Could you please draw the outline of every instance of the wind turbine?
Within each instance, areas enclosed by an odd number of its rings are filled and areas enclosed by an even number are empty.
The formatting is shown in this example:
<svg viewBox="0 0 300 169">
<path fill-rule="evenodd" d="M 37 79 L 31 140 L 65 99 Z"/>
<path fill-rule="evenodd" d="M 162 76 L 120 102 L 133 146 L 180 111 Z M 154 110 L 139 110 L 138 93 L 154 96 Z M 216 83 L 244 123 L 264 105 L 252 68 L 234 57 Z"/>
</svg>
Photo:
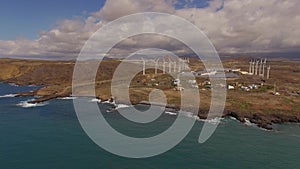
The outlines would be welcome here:
<svg viewBox="0 0 300 169">
<path fill-rule="evenodd" d="M 255 75 L 258 75 L 258 68 L 259 60 L 256 60 L 255 73 Z"/>
<path fill-rule="evenodd" d="M 249 74 L 253 73 L 252 72 L 252 60 L 250 60 L 249 65 L 250 63 L 249 68 Z"/>
<path fill-rule="evenodd" d="M 163 56 L 163 74 L 165 74 L 166 69 L 165 65 L 166 67 L 165 63 L 166 65 L 165 58 Z"/>
<path fill-rule="evenodd" d="M 155 74 L 157 74 L 158 65 L 159 59 L 158 57 L 155 61 L 154 59 L 155 65 Z"/>
<path fill-rule="evenodd" d="M 270 71 L 271 67 L 270 64 L 267 68 L 267 79 L 271 78 L 270 77 Z"/>
<path fill-rule="evenodd" d="M 255 60 L 253 60 L 252 63 L 252 74 L 255 75 Z"/>
<path fill-rule="evenodd" d="M 265 68 L 267 61 L 267 59 L 265 57 L 263 64 L 262 76 L 264 77 L 265 75 Z"/>
<path fill-rule="evenodd" d="M 174 66 L 174 72 L 176 72 L 176 61 L 173 62 Z"/>
<path fill-rule="evenodd" d="M 260 61 L 259 66 L 259 76 L 262 76 L 262 66 L 263 62 L 261 58 L 260 60 L 259 63 Z"/>
<path fill-rule="evenodd" d="M 140 58 L 142 59 L 143 67 L 143 75 L 145 75 L 145 71 L 146 61 L 145 62 L 144 58 Z"/>
<path fill-rule="evenodd" d="M 172 65 L 171 60 L 170 56 L 168 57 L 169 61 L 169 73 L 173 72 L 172 71 L 172 66 L 171 63 Z"/>
<path fill-rule="evenodd" d="M 178 70 L 178 72 L 181 72 L 182 61 L 179 57 Z"/>
</svg>

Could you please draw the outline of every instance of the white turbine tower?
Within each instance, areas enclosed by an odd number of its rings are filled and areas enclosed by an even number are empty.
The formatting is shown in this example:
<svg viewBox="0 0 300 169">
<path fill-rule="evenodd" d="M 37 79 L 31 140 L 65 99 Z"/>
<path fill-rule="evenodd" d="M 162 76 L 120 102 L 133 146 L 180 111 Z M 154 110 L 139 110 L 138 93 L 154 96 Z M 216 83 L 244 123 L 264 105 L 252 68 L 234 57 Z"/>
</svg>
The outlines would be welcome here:
<svg viewBox="0 0 300 169">
<path fill-rule="evenodd" d="M 252 63 L 252 74 L 255 75 L 255 60 L 253 60 Z"/>
<path fill-rule="evenodd" d="M 270 68 L 271 70 L 270 64 L 267 68 L 267 79 L 271 78 L 270 77 Z"/>
<path fill-rule="evenodd" d="M 252 60 L 250 60 L 249 65 L 249 74 L 253 73 L 252 72 Z"/>
<path fill-rule="evenodd" d="M 145 62 L 144 58 L 140 58 L 142 59 L 143 69 L 143 75 L 145 75 L 145 74 L 146 60 Z"/>
<path fill-rule="evenodd" d="M 159 59 L 158 57 L 155 61 L 154 59 L 155 65 L 155 74 L 157 74 L 158 64 Z"/>
<path fill-rule="evenodd" d="M 255 75 L 258 75 L 258 68 L 259 60 L 256 60 L 255 73 Z"/>
<path fill-rule="evenodd" d="M 174 72 L 176 72 L 176 61 L 173 62 L 174 66 Z"/>
<path fill-rule="evenodd" d="M 260 59 L 259 64 L 259 76 L 262 76 L 262 66 L 263 62 L 262 59 Z"/>
<path fill-rule="evenodd" d="M 184 63 L 184 69 L 186 70 L 187 69 L 187 65 L 188 61 L 186 57 L 185 56 L 184 61 L 185 65 Z"/>
<path fill-rule="evenodd" d="M 172 71 L 172 68 L 171 63 L 172 65 L 170 56 L 168 57 L 169 63 L 168 65 L 169 69 L 169 73 L 173 72 Z"/>
<path fill-rule="evenodd" d="M 166 65 L 165 59 L 163 56 L 163 73 L 164 75 L 166 70 L 166 66 L 165 63 Z"/>
<path fill-rule="evenodd" d="M 178 72 L 181 72 L 181 68 L 182 64 L 181 65 L 182 61 L 179 57 L 178 68 Z"/>
<path fill-rule="evenodd" d="M 267 61 L 267 59 L 265 57 L 263 64 L 262 77 L 265 77 L 265 68 Z"/>
</svg>

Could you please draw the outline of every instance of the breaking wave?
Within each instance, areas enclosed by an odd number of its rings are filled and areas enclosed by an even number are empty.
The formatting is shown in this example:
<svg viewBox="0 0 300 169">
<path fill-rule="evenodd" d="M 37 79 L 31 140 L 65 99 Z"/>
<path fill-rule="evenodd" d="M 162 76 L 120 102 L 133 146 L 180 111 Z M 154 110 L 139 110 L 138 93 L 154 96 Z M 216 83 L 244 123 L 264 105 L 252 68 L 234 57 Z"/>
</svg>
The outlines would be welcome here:
<svg viewBox="0 0 300 169">
<path fill-rule="evenodd" d="M 20 106 L 24 108 L 38 107 L 47 105 L 47 103 L 29 103 L 29 101 L 22 101 L 16 105 L 19 106 Z"/>
<path fill-rule="evenodd" d="M 70 100 L 77 99 L 77 97 L 61 97 L 63 98 L 59 98 L 57 99 L 64 100 Z"/>
<path fill-rule="evenodd" d="M 15 94 L 8 94 L 0 96 L 0 98 L 6 98 L 15 97 L 17 95 Z"/>
<path fill-rule="evenodd" d="M 101 103 L 103 103 L 110 104 L 116 106 L 117 106 L 115 102 L 116 101 L 111 102 L 108 100 Z"/>
<path fill-rule="evenodd" d="M 235 117 L 229 116 L 230 119 L 236 121 L 238 121 Z"/>
<path fill-rule="evenodd" d="M 245 118 L 245 120 L 244 124 L 248 126 L 255 126 L 256 124 L 249 122 L 251 121 L 247 118 Z"/>
<path fill-rule="evenodd" d="M 131 106 L 124 104 L 116 104 L 116 108 L 115 109 L 127 108 Z"/>
<path fill-rule="evenodd" d="M 176 116 L 177 114 L 177 113 L 166 111 L 165 114 L 172 115 L 172 116 Z"/>
<path fill-rule="evenodd" d="M 222 120 L 225 118 L 215 117 L 217 118 L 209 119 L 210 120 L 204 119 L 199 119 L 199 121 L 207 122 L 215 125 L 219 124 L 221 121 Z"/>
<path fill-rule="evenodd" d="M 193 118 L 197 120 L 199 120 L 201 119 L 197 116 L 199 115 L 196 115 L 190 112 L 188 112 L 182 111 L 184 112 L 180 112 L 185 116 L 191 118 Z"/>
<path fill-rule="evenodd" d="M 182 112 L 184 116 L 191 118 L 193 118 L 199 121 L 203 122 L 207 122 L 215 125 L 220 123 L 224 118 L 218 117 L 216 117 L 212 119 L 200 119 L 199 116 L 190 112 Z"/>
<path fill-rule="evenodd" d="M 90 102 L 96 102 L 101 103 L 101 99 L 94 98 L 89 101 Z"/>
<path fill-rule="evenodd" d="M 20 86 L 14 83 L 9 83 L 10 86 L 14 86 L 17 87 Z"/>
</svg>

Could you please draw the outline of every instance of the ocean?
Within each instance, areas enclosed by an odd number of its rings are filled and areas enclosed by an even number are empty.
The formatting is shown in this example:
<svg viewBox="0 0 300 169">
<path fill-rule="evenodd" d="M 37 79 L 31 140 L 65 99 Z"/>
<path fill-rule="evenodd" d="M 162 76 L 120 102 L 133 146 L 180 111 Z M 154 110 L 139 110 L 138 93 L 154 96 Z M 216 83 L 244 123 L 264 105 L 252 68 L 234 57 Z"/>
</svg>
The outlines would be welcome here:
<svg viewBox="0 0 300 169">
<path fill-rule="evenodd" d="M 300 164 L 300 125 L 294 124 L 275 125 L 275 131 L 267 131 L 259 128 L 251 124 L 243 124 L 233 119 L 228 118 L 222 119 L 216 131 L 208 141 L 202 144 L 198 143 L 199 134 L 203 125 L 203 121 L 197 121 L 191 131 L 183 141 L 172 149 L 160 155 L 148 158 L 140 159 L 134 159 L 117 156 L 110 153 L 97 146 L 85 133 L 80 125 L 73 107 L 72 98 L 58 99 L 52 100 L 42 104 L 32 105 L 26 103 L 33 97 L 13 97 L 13 93 L 24 91 L 29 91 L 38 88 L 33 86 L 17 86 L 0 82 L 0 168 L 7 169 L 89 169 L 105 168 L 122 169 L 142 168 L 146 169 L 175 168 L 183 169 L 216 168 L 299 168 Z M 155 135 L 163 131 L 169 127 L 176 118 L 173 114 L 164 114 L 154 123 L 147 125 L 139 125 L 128 123 L 117 113 L 104 113 L 106 120 L 115 128 L 119 131 L 127 134 L 143 137 Z M 100 108 L 105 110 L 111 107 L 111 105 L 100 103 Z M 146 108 L 141 105 L 141 109 Z"/>
</svg>

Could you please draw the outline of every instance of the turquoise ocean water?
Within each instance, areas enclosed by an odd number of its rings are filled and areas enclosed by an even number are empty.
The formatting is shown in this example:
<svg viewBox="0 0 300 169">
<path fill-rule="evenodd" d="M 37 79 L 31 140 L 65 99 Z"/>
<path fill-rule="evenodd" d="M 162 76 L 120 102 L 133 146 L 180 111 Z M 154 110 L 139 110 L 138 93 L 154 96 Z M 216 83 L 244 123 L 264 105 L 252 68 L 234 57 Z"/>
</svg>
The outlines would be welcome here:
<svg viewBox="0 0 300 169">
<path fill-rule="evenodd" d="M 30 97 L 15 98 L 8 95 L 16 92 L 32 90 L 37 87 L 23 87 L 0 83 L 0 169 L 82 169 L 113 168 L 117 169 L 126 168 L 143 168 L 147 169 L 172 168 L 181 168 L 185 169 L 202 168 L 300 168 L 300 125 L 294 124 L 276 125 L 276 131 L 265 131 L 254 126 L 248 126 L 228 118 L 222 120 L 215 133 L 208 141 L 203 144 L 197 142 L 203 122 L 197 121 L 190 133 L 182 142 L 171 150 L 165 153 L 154 157 L 143 159 L 131 159 L 117 156 L 105 151 L 92 142 L 82 129 L 78 121 L 73 108 L 72 100 L 63 100 L 59 99 L 53 100 L 41 105 L 31 107 L 22 102 L 33 98 Z M 164 114 L 155 122 L 148 125 L 140 125 L 129 123 L 125 120 L 117 113 L 103 113 L 109 123 L 118 130 L 128 135 L 145 137 L 155 135 L 163 131 L 170 126 L 176 117 L 168 114 Z M 104 110 L 111 106 L 107 104 L 101 104 L 100 108 Z"/>
</svg>

